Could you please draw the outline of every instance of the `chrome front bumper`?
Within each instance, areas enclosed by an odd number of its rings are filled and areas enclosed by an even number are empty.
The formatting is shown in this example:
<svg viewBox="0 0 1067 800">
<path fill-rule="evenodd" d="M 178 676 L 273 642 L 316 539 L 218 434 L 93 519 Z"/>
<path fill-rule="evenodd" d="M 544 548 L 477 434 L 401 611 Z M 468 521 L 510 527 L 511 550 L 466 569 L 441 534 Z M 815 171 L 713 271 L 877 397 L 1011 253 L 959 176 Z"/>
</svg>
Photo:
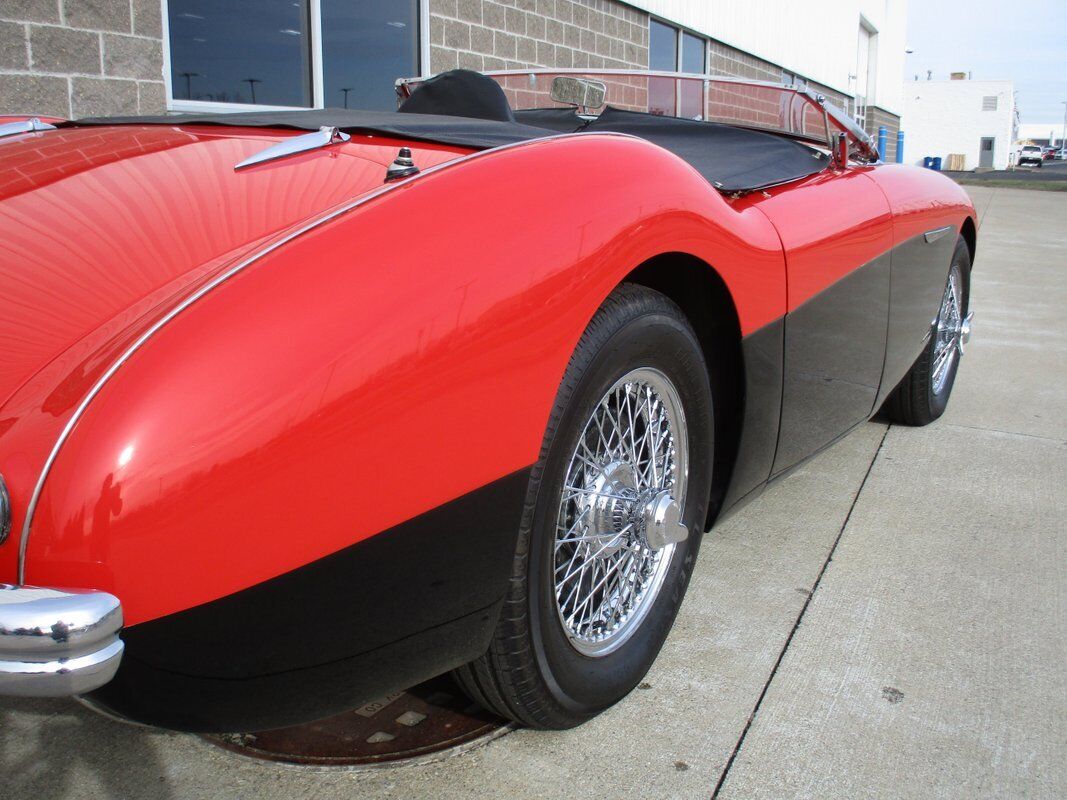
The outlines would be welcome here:
<svg viewBox="0 0 1067 800">
<path fill-rule="evenodd" d="M 0 584 L 0 695 L 48 697 L 79 694 L 91 691 L 110 681 L 118 669 L 124 647 L 119 635 L 123 622 L 121 604 L 113 595 L 101 591 L 56 589 Z"/>
</svg>

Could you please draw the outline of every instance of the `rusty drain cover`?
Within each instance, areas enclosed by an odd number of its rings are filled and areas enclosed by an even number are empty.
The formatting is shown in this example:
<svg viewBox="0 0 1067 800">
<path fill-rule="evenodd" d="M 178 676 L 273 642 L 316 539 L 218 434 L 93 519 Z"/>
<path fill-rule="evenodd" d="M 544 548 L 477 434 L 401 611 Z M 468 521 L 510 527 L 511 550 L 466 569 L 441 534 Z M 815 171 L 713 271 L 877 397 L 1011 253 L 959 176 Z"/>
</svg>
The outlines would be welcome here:
<svg viewBox="0 0 1067 800">
<path fill-rule="evenodd" d="M 452 749 L 461 750 L 502 735 L 510 730 L 509 723 L 474 704 L 461 693 L 448 676 L 442 676 L 405 691 L 366 704 L 360 708 L 307 724 L 262 732 L 210 735 L 202 737 L 216 746 L 251 757 L 295 764 L 324 766 L 369 767 L 421 758 Z"/>
</svg>

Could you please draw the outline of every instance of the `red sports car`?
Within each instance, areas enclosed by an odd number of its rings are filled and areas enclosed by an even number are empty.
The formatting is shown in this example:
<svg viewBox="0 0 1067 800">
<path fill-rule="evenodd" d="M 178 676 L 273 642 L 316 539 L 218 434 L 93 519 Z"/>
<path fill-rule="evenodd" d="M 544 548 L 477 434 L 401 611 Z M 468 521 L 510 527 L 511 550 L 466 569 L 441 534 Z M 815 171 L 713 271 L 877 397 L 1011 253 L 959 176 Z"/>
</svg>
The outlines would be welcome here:
<svg viewBox="0 0 1067 800">
<path fill-rule="evenodd" d="M 483 75 L 460 71 L 400 83 L 397 113 L 328 110 L 68 121 L 6 117 L 0 131 L 0 581 L 0 695 L 80 695 L 120 716 L 181 730 L 266 730 L 327 715 L 451 670 L 472 698 L 508 718 L 542 729 L 574 726 L 618 701 L 639 683 L 663 644 L 683 598 L 704 530 L 881 409 L 899 423 L 925 425 L 945 410 L 970 327 L 969 277 L 976 244 L 976 214 L 963 190 L 933 171 L 881 163 L 866 134 L 823 98 L 797 87 L 661 73 L 545 71 Z"/>
</svg>

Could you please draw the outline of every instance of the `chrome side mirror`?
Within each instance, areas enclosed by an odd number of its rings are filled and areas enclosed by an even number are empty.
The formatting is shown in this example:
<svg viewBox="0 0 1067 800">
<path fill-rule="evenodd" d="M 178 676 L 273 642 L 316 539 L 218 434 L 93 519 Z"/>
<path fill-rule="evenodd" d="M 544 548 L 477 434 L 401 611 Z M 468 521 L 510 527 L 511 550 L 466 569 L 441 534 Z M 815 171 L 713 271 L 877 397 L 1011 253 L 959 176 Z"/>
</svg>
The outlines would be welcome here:
<svg viewBox="0 0 1067 800">
<path fill-rule="evenodd" d="M 566 76 L 557 76 L 553 79 L 550 95 L 553 101 L 591 109 L 597 109 L 604 106 L 607 86 L 602 82 L 589 79 Z"/>
</svg>

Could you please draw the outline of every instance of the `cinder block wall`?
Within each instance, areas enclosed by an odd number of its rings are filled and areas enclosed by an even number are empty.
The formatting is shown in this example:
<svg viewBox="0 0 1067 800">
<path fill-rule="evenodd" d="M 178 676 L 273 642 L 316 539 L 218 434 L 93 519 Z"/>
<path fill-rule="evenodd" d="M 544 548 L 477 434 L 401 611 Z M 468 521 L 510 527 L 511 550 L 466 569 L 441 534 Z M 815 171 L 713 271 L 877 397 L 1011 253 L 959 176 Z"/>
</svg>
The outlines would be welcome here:
<svg viewBox="0 0 1067 800">
<path fill-rule="evenodd" d="M 879 127 L 884 125 L 887 129 L 887 142 L 885 160 L 889 164 L 896 160 L 897 144 L 897 134 L 900 128 L 900 118 L 878 107 L 871 106 L 867 111 L 867 130 L 877 144 L 878 131 Z M 907 142 L 905 142 L 905 150 L 907 147 Z"/>
<path fill-rule="evenodd" d="M 162 46 L 161 3 L 157 0 L 0 0 L 0 108 L 9 113 L 34 113 L 69 118 L 96 115 L 164 113 L 165 109 Z"/>
<path fill-rule="evenodd" d="M 426 72 L 434 73 L 458 67 L 486 71 L 534 67 L 557 68 L 614 68 L 646 69 L 648 62 L 648 14 L 610 0 L 476 0 L 430 0 L 430 66 Z"/>
<path fill-rule="evenodd" d="M 710 74 L 764 81 L 777 82 L 786 81 L 788 74 L 781 67 L 712 39 L 709 43 L 710 55 Z M 847 109 L 849 98 L 839 92 L 814 82 L 809 82 L 808 87 L 813 91 L 824 94 L 829 100 L 840 108 Z"/>
</svg>

